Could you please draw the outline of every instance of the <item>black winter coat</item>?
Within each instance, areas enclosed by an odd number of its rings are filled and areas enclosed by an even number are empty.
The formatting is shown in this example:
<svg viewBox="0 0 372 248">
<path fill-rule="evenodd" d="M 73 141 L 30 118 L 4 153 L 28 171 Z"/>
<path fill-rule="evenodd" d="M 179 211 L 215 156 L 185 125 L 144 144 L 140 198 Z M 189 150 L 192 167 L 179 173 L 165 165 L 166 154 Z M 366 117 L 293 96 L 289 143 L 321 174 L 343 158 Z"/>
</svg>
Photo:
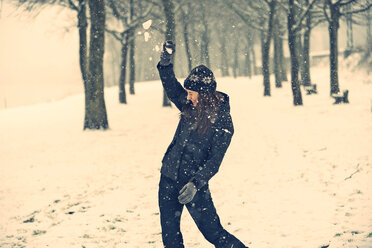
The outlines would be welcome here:
<svg viewBox="0 0 372 248">
<path fill-rule="evenodd" d="M 205 135 L 201 136 L 189 126 L 192 126 L 181 118 L 173 139 L 166 152 L 162 161 L 161 173 L 166 176 L 174 180 L 190 181 L 194 183 L 199 190 L 207 184 L 210 179 L 218 172 L 221 163 L 231 140 L 234 130 L 230 112 L 229 98 L 227 94 L 219 92 L 223 96 L 217 116 L 209 131 Z M 157 66 L 163 86 L 169 99 L 173 102 L 181 112 L 183 105 L 187 103 L 187 92 L 177 80 L 174 73 L 172 64 L 166 67 L 159 64 Z"/>
</svg>

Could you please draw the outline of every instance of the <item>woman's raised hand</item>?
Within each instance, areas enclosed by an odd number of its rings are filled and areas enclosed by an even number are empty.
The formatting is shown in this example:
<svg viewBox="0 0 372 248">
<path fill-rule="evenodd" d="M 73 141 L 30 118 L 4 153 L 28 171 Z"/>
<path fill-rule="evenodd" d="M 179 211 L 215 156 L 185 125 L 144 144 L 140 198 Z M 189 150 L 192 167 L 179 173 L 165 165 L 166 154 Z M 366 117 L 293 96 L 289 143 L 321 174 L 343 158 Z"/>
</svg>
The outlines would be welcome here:
<svg viewBox="0 0 372 248">
<path fill-rule="evenodd" d="M 163 49 L 160 56 L 160 65 L 166 66 L 169 65 L 172 59 L 173 55 L 175 51 L 175 44 L 171 41 L 167 41 L 163 43 Z"/>
</svg>

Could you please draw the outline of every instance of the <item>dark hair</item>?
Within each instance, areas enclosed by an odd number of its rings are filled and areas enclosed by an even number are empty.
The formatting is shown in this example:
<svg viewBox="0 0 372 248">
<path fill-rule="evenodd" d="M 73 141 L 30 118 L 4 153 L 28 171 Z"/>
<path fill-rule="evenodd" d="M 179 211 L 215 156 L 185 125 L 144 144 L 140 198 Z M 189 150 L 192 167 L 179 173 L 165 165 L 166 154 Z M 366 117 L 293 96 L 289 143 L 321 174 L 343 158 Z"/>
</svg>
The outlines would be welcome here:
<svg viewBox="0 0 372 248">
<path fill-rule="evenodd" d="M 193 107 L 191 103 L 185 104 L 180 115 L 180 118 L 188 122 L 190 122 L 197 131 L 200 136 L 205 135 L 209 130 L 213 123 L 216 121 L 219 108 L 223 97 L 220 93 L 216 92 L 210 93 L 199 93 L 197 106 L 195 108 L 196 111 L 193 115 L 192 110 Z"/>
</svg>

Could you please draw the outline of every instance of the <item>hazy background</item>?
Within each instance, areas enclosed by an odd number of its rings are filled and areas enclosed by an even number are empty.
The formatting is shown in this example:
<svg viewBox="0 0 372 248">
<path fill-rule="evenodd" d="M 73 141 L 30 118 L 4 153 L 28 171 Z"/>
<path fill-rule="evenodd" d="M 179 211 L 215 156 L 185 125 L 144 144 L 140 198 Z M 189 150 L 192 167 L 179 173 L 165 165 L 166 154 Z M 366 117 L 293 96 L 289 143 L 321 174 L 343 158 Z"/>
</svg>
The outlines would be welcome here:
<svg viewBox="0 0 372 248">
<path fill-rule="evenodd" d="M 74 11 L 56 6 L 43 9 L 37 17 L 18 10 L 6 1 L 2 1 L 0 24 L 0 109 L 17 106 L 55 100 L 83 91 L 83 85 L 78 60 L 78 34 L 76 26 L 76 15 Z M 136 52 L 136 61 L 141 60 L 142 67 L 137 69 L 136 81 L 152 80 L 158 78 L 155 66 L 159 57 L 159 52 L 155 49 L 156 45 L 160 46 L 164 38 L 156 32 L 150 32 L 151 36 L 147 43 L 144 38 L 143 30 L 138 30 L 136 38 L 136 47 L 144 47 Z M 105 85 L 108 86 L 117 84 L 119 74 L 120 56 L 115 56 L 115 52 L 120 55 L 120 46 L 110 35 L 106 33 L 105 70 Z M 327 22 L 314 28 L 311 35 L 311 51 L 329 51 L 329 39 Z M 365 27 L 353 25 L 354 47 L 364 46 L 366 42 L 366 36 Z M 339 52 L 346 48 L 346 30 L 344 22 L 341 22 L 339 33 Z M 214 48 L 213 39 L 210 48 L 210 53 L 212 68 L 215 61 L 219 61 L 219 51 Z M 176 72 L 180 77 L 185 76 L 187 69 L 185 65 L 183 68 L 176 67 Z M 184 49 L 178 48 L 176 59 L 185 60 Z M 260 63 L 260 52 L 259 41 L 255 45 L 257 62 Z M 288 57 L 288 45 L 284 44 L 285 53 Z M 177 37 L 177 40 L 182 40 L 182 37 Z M 217 69 L 215 74 L 219 74 Z M 180 36 L 179 31 L 176 35 Z"/>
</svg>

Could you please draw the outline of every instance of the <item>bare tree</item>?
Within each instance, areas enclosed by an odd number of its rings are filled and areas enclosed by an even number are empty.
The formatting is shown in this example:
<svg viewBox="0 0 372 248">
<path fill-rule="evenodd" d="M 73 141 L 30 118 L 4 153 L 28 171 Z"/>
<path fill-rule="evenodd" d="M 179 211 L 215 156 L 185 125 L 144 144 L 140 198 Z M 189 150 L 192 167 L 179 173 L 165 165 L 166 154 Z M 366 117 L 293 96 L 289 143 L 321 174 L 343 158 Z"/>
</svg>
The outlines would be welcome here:
<svg viewBox="0 0 372 248">
<path fill-rule="evenodd" d="M 47 0 L 43 1 L 33 0 L 26 1 L 22 0 L 17 0 L 18 8 L 22 8 L 26 11 L 39 11 L 44 7 L 57 5 L 74 10 L 77 14 L 77 24 L 79 32 L 79 58 L 80 68 L 84 85 L 85 97 L 85 108 L 84 129 L 108 129 L 108 124 L 106 108 L 104 98 L 103 62 L 104 46 L 104 34 L 101 29 L 105 27 L 105 4 L 104 0 Z M 87 16 L 87 5 L 89 5 L 90 21 L 90 40 L 88 49 L 88 43 L 87 30 L 89 23 Z"/>
<path fill-rule="evenodd" d="M 372 53 L 372 33 L 371 29 L 372 25 L 372 18 L 371 9 L 369 9 L 366 14 L 365 16 L 366 20 L 367 32 L 367 52 L 367 56 L 370 56 Z"/>
<path fill-rule="evenodd" d="M 135 46 L 134 42 L 135 36 L 135 31 L 149 16 L 151 12 L 153 6 L 150 4 L 138 6 L 134 4 L 133 0 L 129 2 L 120 1 L 114 0 L 108 0 L 108 5 L 111 12 L 109 12 L 110 16 L 114 18 L 120 22 L 119 27 L 112 27 L 106 26 L 106 32 L 112 35 L 115 39 L 119 41 L 121 45 L 121 59 L 119 83 L 119 102 L 125 104 L 127 103 L 125 85 L 128 61 L 128 50 L 129 52 L 129 69 L 130 75 L 129 79 L 130 89 L 130 93 L 133 94 L 135 93 L 134 87 L 135 77 L 135 69 L 134 54 Z M 135 16 L 134 9 L 135 8 L 139 11 Z M 129 8 L 129 12 L 127 11 Z"/>
<path fill-rule="evenodd" d="M 260 31 L 261 33 L 261 46 L 262 64 L 262 68 L 264 91 L 264 96 L 271 96 L 270 83 L 270 74 L 269 59 L 271 39 L 273 34 L 274 18 L 276 7 L 277 1 L 273 0 L 268 0 L 260 1 L 246 1 L 243 3 L 230 1 L 225 4 L 236 13 L 247 25 Z"/>
<path fill-rule="evenodd" d="M 360 13 L 369 10 L 372 6 L 371 0 L 359 0 L 361 1 L 353 0 L 338 0 L 336 1 L 328 0 L 323 2 L 323 7 L 324 15 L 328 21 L 328 25 L 330 45 L 330 95 L 339 93 L 340 89 L 339 87 L 338 68 L 338 33 L 340 18 L 345 15 L 352 14 Z"/>
<path fill-rule="evenodd" d="M 200 53 L 201 63 L 207 64 L 206 65 L 207 67 L 211 67 L 210 66 L 209 45 L 210 41 L 207 16 L 206 15 L 205 3 L 203 2 L 204 1 L 200 2 L 200 8 L 201 20 L 200 24 L 202 32 L 201 33 L 201 40 Z"/>
<path fill-rule="evenodd" d="M 288 41 L 291 59 L 291 85 L 293 97 L 294 106 L 304 105 L 303 104 L 302 96 L 299 81 L 299 68 L 297 44 L 298 39 L 297 35 L 301 28 L 301 24 L 303 20 L 306 16 L 312 7 L 316 0 L 314 0 L 306 5 L 305 8 L 300 8 L 296 5 L 294 0 L 288 0 L 288 15 L 287 19 L 288 33 Z"/>
<path fill-rule="evenodd" d="M 175 36 L 176 26 L 175 22 L 174 5 L 172 0 L 160 0 L 162 1 L 165 18 L 166 24 L 165 40 L 169 40 L 175 42 Z M 165 91 L 163 91 L 163 105 L 164 107 L 168 106 L 172 106 L 167 96 L 166 95 Z M 174 65 L 174 61 L 172 61 L 173 63 Z"/>
<path fill-rule="evenodd" d="M 283 49 L 279 46 L 283 45 L 280 41 L 281 37 L 280 36 L 280 21 L 277 14 L 276 18 L 275 16 L 273 37 L 274 43 L 274 63 L 275 83 L 275 87 L 278 88 L 282 88 L 282 69 L 281 62 L 282 64 L 281 57 L 281 49 Z"/>
<path fill-rule="evenodd" d="M 104 99 L 104 91 L 103 62 L 105 34 L 105 0 L 89 0 L 90 20 L 91 20 L 90 33 L 89 58 L 89 74 L 87 84 L 85 88 L 85 97 L 86 101 L 85 112 L 84 129 L 107 129 L 108 125 L 105 102 Z"/>
<path fill-rule="evenodd" d="M 310 62 L 310 37 L 312 28 L 311 24 L 312 20 L 312 12 L 311 10 L 307 12 L 305 19 L 305 25 L 303 37 L 303 65 L 301 77 L 302 81 L 303 86 L 311 86 Z M 305 0 L 306 5 L 310 4 L 309 0 Z"/>
<path fill-rule="evenodd" d="M 190 16 L 191 14 L 192 9 L 191 4 L 189 1 L 185 6 L 180 8 L 180 17 L 182 21 L 183 36 L 185 45 L 185 49 L 188 65 L 188 69 L 189 73 L 191 71 L 193 67 L 192 61 L 192 56 L 190 46 L 189 31 L 189 27 L 191 20 Z"/>
</svg>

